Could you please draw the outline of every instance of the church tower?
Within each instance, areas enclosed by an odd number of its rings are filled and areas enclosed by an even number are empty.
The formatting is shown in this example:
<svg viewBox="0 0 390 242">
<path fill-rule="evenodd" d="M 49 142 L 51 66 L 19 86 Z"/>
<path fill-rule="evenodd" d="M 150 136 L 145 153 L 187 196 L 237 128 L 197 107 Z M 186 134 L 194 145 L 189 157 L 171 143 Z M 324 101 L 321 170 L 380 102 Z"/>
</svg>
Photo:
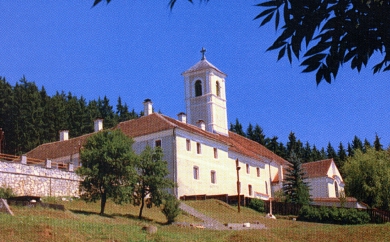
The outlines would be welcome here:
<svg viewBox="0 0 390 242">
<path fill-rule="evenodd" d="M 187 119 L 188 123 L 199 126 L 199 123 L 204 122 L 207 131 L 228 135 L 228 129 L 227 114 L 226 101 L 225 80 L 226 74 L 221 71 L 209 62 L 206 60 L 205 53 L 206 51 L 203 47 L 201 51 L 202 55 L 202 59 L 197 63 L 182 74 L 184 76 L 185 96 Z"/>
</svg>

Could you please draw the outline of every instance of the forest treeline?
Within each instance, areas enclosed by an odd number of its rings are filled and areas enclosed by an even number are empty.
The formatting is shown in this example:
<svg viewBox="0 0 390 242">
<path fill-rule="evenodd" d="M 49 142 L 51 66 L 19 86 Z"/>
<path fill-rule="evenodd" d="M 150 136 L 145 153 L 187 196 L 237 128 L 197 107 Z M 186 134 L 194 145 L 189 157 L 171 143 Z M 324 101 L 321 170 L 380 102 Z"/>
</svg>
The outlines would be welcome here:
<svg viewBox="0 0 390 242">
<path fill-rule="evenodd" d="M 104 124 L 105 128 L 113 127 L 119 122 L 139 117 L 142 113 L 138 114 L 133 110 L 129 111 L 128 106 L 122 103 L 121 98 L 118 98 L 115 112 L 107 97 L 101 98 L 97 100 L 88 101 L 83 97 L 78 98 L 70 93 L 58 92 L 54 96 L 49 96 L 44 87 L 39 89 L 34 82 L 28 82 L 24 76 L 14 87 L 8 83 L 5 78 L 0 77 L 0 128 L 5 132 L 0 151 L 3 153 L 20 155 L 36 147 L 41 144 L 59 140 L 59 130 L 69 130 L 69 136 L 74 137 L 93 132 L 94 128 L 93 121 L 98 118 L 104 119 Z"/>
<path fill-rule="evenodd" d="M 375 138 L 372 144 L 365 138 L 363 141 L 355 135 L 352 141 L 345 146 L 341 141 L 335 149 L 330 142 L 328 144 L 326 148 L 319 148 L 315 145 L 311 145 L 308 141 L 304 143 L 296 137 L 294 132 L 290 132 L 287 143 L 279 142 L 277 136 L 267 137 L 264 133 L 262 128 L 257 124 L 254 126 L 250 123 L 245 131 L 238 119 L 236 119 L 236 122 L 230 124 L 230 131 L 234 132 L 259 143 L 263 145 L 286 160 L 289 160 L 292 153 L 294 153 L 303 163 L 333 158 L 341 173 L 343 173 L 342 168 L 348 157 L 353 157 L 355 152 L 358 150 L 364 153 L 370 148 L 373 148 L 378 151 L 383 150 L 383 146 L 380 142 L 380 137 L 375 133 Z"/>
<path fill-rule="evenodd" d="M 34 82 L 28 82 L 24 76 L 14 87 L 8 83 L 5 78 L 0 78 L 0 127 L 5 132 L 1 152 L 11 154 L 22 154 L 44 143 L 59 140 L 59 130 L 69 130 L 70 138 L 93 132 L 93 121 L 97 118 L 104 118 L 104 128 L 110 128 L 123 121 L 133 119 L 143 115 L 143 111 L 136 113 L 133 108 L 130 112 L 126 103 L 123 104 L 119 96 L 114 110 L 107 97 L 101 98 L 87 102 L 84 97 L 76 97 L 70 93 L 58 92 L 52 96 L 48 95 L 44 87 L 39 89 Z M 260 126 L 250 124 L 244 132 L 244 129 L 237 118 L 235 123 L 230 123 L 230 130 L 257 142 L 263 145 L 273 152 L 287 160 L 292 151 L 304 162 L 315 161 L 332 157 L 340 169 L 347 158 L 353 155 L 356 149 L 365 152 L 369 146 L 379 150 L 384 149 L 377 134 L 372 144 L 366 139 L 362 140 L 356 136 L 346 146 L 340 142 L 336 149 L 329 142 L 326 148 L 319 148 L 307 142 L 303 143 L 292 131 L 289 135 L 287 144 L 279 142 L 277 136 L 267 137 Z"/>
</svg>

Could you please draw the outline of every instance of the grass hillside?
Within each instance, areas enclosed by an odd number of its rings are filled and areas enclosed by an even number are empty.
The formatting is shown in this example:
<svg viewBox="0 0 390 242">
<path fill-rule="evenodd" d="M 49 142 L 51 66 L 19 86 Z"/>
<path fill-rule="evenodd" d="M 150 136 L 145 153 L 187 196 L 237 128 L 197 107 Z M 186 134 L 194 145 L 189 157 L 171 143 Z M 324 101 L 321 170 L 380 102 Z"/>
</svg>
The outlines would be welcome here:
<svg viewBox="0 0 390 242">
<path fill-rule="evenodd" d="M 99 204 L 87 203 L 77 200 L 67 202 L 57 202 L 65 205 L 66 211 L 61 211 L 50 209 L 11 206 L 15 216 L 8 215 L 0 213 L 0 241 L 115 241 L 317 241 L 390 241 L 390 224 L 349 226 L 328 225 L 285 220 L 275 220 L 265 219 L 264 215 L 242 206 L 240 215 L 237 212 L 237 208 L 215 200 L 185 202 L 189 205 L 209 216 L 217 219 L 223 223 L 261 222 L 268 227 L 262 230 L 222 231 L 216 231 L 200 229 L 179 227 L 175 225 L 166 225 L 166 219 L 158 208 L 144 209 L 144 220 L 137 220 L 138 208 L 131 205 L 116 205 L 110 201 L 107 203 L 106 212 L 107 216 L 98 216 Z M 178 222 L 184 222 L 198 224 L 202 222 L 191 216 L 182 213 L 178 218 Z M 158 227 L 158 233 L 151 235 L 141 230 L 144 225 L 154 225 Z"/>
</svg>

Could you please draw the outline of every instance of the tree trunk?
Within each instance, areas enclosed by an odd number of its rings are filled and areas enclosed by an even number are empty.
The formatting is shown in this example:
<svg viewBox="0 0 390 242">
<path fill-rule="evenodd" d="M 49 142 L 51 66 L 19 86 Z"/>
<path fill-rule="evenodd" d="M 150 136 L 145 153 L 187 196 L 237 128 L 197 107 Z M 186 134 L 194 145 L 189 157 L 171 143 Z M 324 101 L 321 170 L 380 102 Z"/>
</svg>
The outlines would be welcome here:
<svg viewBox="0 0 390 242">
<path fill-rule="evenodd" d="M 139 214 L 138 218 L 141 219 L 142 217 L 142 213 L 144 205 L 144 196 L 142 196 L 141 201 L 141 205 Z"/>
<path fill-rule="evenodd" d="M 106 194 L 106 192 L 103 192 L 101 198 L 101 208 L 100 215 L 103 215 L 104 213 L 105 206 L 106 202 L 106 197 L 107 199 Z"/>
</svg>

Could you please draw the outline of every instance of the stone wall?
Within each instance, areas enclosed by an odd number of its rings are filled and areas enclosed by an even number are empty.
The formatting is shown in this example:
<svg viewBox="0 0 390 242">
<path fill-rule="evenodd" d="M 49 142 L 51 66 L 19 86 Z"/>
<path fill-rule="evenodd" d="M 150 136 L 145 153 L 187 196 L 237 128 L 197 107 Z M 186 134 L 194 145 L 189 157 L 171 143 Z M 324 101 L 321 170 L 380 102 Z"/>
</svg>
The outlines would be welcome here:
<svg viewBox="0 0 390 242">
<path fill-rule="evenodd" d="M 79 184 L 81 180 L 79 176 L 73 171 L 73 166 L 66 170 L 50 168 L 46 168 L 49 166 L 44 166 L 30 165 L 12 162 L 0 161 L 0 187 L 9 187 L 13 189 L 14 193 L 19 196 L 29 195 L 34 196 L 79 196 Z"/>
</svg>

